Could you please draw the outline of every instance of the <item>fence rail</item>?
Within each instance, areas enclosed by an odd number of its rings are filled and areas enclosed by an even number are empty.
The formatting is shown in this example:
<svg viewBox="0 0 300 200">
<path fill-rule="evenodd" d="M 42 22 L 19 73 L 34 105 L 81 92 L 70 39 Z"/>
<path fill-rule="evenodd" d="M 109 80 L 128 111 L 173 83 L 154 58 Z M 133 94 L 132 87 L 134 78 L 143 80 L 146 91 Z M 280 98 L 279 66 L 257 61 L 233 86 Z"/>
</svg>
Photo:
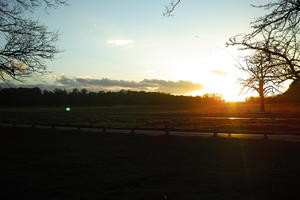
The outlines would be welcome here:
<svg viewBox="0 0 300 200">
<path fill-rule="evenodd" d="M 81 125 L 59 124 L 42 124 L 37 123 L 29 124 L 25 124 L 13 122 L 0 122 L 0 127 L 14 127 L 37 128 L 59 129 L 64 130 L 78 130 L 87 131 L 91 130 L 105 133 L 111 131 L 118 131 L 125 132 L 133 134 L 137 134 L 137 132 L 144 132 L 159 133 L 164 135 L 177 134 L 191 134 L 191 133 L 199 135 L 210 135 L 216 137 L 220 134 L 226 134 L 230 138 L 233 134 L 258 135 L 263 136 L 264 139 L 268 139 L 268 135 L 287 135 L 286 133 L 270 132 L 267 131 L 263 132 L 253 132 L 249 131 L 237 132 L 231 131 L 203 130 L 199 129 L 195 130 L 189 130 L 177 129 L 169 127 L 167 125 L 163 128 L 152 128 L 134 127 L 130 128 L 126 127 L 110 127 L 86 125 Z M 288 135 L 297 136 L 300 137 L 300 133 L 289 133 Z"/>
</svg>

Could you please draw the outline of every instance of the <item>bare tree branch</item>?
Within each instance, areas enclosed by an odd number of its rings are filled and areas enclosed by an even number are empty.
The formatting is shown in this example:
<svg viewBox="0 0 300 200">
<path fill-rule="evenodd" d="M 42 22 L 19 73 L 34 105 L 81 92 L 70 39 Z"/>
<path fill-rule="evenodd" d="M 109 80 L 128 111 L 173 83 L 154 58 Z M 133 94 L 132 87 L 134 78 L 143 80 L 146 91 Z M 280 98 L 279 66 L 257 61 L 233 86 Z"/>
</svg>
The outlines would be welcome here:
<svg viewBox="0 0 300 200">
<path fill-rule="evenodd" d="M 295 80 L 300 80 L 300 45 L 296 37 L 298 32 L 294 32 L 287 35 L 277 31 L 278 30 L 274 27 L 268 29 L 264 29 L 260 34 L 253 38 L 248 38 L 250 37 L 240 35 L 230 38 L 228 43 L 227 41 L 227 46 L 237 46 L 241 50 L 245 50 L 255 52 L 260 52 L 265 54 L 272 63 L 273 70 L 276 71 L 276 77 L 282 81 L 290 79 Z"/>
<path fill-rule="evenodd" d="M 42 74 L 47 72 L 47 70 L 44 61 L 54 59 L 55 54 L 59 52 L 55 45 L 59 35 L 58 32 L 52 32 L 48 31 L 46 26 L 41 24 L 37 21 L 25 17 L 26 11 L 33 12 L 36 7 L 44 6 L 46 9 L 51 8 L 55 8 L 60 5 L 65 5 L 67 4 L 66 0 L 1 0 L 0 3 L 0 67 L 0 79 L 7 80 L 8 77 L 18 81 L 22 81 L 22 78 L 29 76 L 33 73 Z"/>
<path fill-rule="evenodd" d="M 172 0 L 165 8 L 165 12 L 162 14 L 165 16 L 173 16 L 173 14 L 172 14 L 177 6 L 178 6 L 181 1 L 182 0 Z"/>
<path fill-rule="evenodd" d="M 265 29 L 271 26 L 276 28 L 278 31 L 287 32 L 295 30 L 293 29 L 298 29 L 300 20 L 300 1 L 298 0 L 276 0 L 278 1 L 268 3 L 264 5 L 252 5 L 253 7 L 262 8 L 268 11 L 269 11 L 269 13 L 259 18 L 251 23 L 254 30 L 251 34 L 253 36 L 257 35 Z"/>
</svg>

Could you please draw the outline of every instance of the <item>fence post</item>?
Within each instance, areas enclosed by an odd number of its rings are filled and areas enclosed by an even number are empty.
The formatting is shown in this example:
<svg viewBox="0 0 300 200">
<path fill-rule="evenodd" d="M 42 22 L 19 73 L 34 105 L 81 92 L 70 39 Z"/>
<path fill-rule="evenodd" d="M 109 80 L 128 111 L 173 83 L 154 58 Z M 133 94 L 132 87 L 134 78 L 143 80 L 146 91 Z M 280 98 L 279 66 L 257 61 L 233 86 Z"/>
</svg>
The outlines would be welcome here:
<svg viewBox="0 0 300 200">
<path fill-rule="evenodd" d="M 218 135 L 217 131 L 214 131 L 213 133 L 213 137 L 218 137 Z"/>
<path fill-rule="evenodd" d="M 165 135 L 169 135 L 169 132 L 168 125 L 165 125 Z"/>
<path fill-rule="evenodd" d="M 265 132 L 264 134 L 264 138 L 262 139 L 267 140 L 268 138 L 268 136 Z"/>
<path fill-rule="evenodd" d="M 273 122 L 271 123 L 275 126 L 272 126 L 271 131 L 274 135 L 275 134 L 277 129 L 277 121 L 275 117 L 273 117 Z"/>
<path fill-rule="evenodd" d="M 231 133 L 228 133 L 228 137 L 231 137 Z"/>
<path fill-rule="evenodd" d="M 131 130 L 131 134 L 135 134 L 135 128 L 132 128 Z"/>
</svg>

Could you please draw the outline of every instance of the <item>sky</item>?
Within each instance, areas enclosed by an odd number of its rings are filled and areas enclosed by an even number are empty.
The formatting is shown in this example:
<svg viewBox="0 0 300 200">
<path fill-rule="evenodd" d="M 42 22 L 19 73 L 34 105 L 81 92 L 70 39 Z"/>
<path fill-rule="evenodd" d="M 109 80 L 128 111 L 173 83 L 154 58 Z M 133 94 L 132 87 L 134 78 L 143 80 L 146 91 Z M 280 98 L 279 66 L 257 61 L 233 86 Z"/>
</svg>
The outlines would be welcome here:
<svg viewBox="0 0 300 200">
<path fill-rule="evenodd" d="M 58 87 L 69 89 L 74 87 L 95 90 L 117 90 L 124 89 L 167 92 L 172 94 L 201 95 L 208 93 L 220 93 L 226 101 L 244 100 L 246 94 L 239 95 L 241 87 L 237 81 L 241 75 L 236 66 L 236 59 L 240 53 L 236 48 L 226 48 L 225 44 L 229 38 L 238 34 L 251 32 L 250 22 L 263 14 L 263 10 L 251 7 L 250 4 L 262 4 L 263 0 L 221 0 L 217 1 L 203 0 L 183 0 L 176 9 L 173 17 L 166 17 L 162 14 L 170 0 L 69 0 L 69 5 L 60 7 L 45 13 L 43 9 L 34 13 L 34 17 L 47 26 L 50 31 L 58 30 L 61 35 L 57 45 L 61 51 L 52 62 L 47 62 L 48 69 L 51 73 L 42 77 L 35 77 L 25 80 L 25 85 L 37 85 L 45 89 Z"/>
</svg>

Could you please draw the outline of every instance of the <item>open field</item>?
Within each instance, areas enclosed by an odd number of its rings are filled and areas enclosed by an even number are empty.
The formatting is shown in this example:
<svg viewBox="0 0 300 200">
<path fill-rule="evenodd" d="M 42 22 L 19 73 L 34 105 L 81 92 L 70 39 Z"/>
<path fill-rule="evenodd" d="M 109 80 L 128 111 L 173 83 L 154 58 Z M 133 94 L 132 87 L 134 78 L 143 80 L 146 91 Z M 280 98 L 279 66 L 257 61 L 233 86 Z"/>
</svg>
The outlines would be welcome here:
<svg viewBox="0 0 300 200">
<path fill-rule="evenodd" d="M 267 109 L 267 113 L 262 113 L 258 112 L 258 105 L 231 103 L 223 104 L 206 106 L 202 105 L 197 106 L 193 105 L 159 105 L 137 106 L 116 106 L 94 107 L 71 107 L 71 112 L 66 112 L 64 108 L 60 107 L 46 108 L 4 108 L 0 109 L 0 122 L 13 122 L 29 124 L 35 123 L 44 124 L 86 125 L 110 127 L 130 128 L 134 127 L 145 128 L 163 128 L 167 126 L 174 129 L 185 130 L 194 130 L 226 132 L 254 132 L 289 133 L 296 134 L 300 133 L 300 105 L 282 105 L 278 104 L 274 105 L 266 105 Z"/>
<path fill-rule="evenodd" d="M 120 134 L 108 134 L 67 131 L 41 130 L 34 129 L 26 133 L 24 129 L 1 128 L 0 152 L 1 156 L 1 199 L 131 199 L 255 199 L 287 199 L 296 198 L 292 195 L 298 194 L 298 183 L 300 175 L 300 161 L 297 156 L 300 152 L 299 143 L 295 143 L 276 141 L 234 139 L 166 136 L 151 136 Z"/>
</svg>

